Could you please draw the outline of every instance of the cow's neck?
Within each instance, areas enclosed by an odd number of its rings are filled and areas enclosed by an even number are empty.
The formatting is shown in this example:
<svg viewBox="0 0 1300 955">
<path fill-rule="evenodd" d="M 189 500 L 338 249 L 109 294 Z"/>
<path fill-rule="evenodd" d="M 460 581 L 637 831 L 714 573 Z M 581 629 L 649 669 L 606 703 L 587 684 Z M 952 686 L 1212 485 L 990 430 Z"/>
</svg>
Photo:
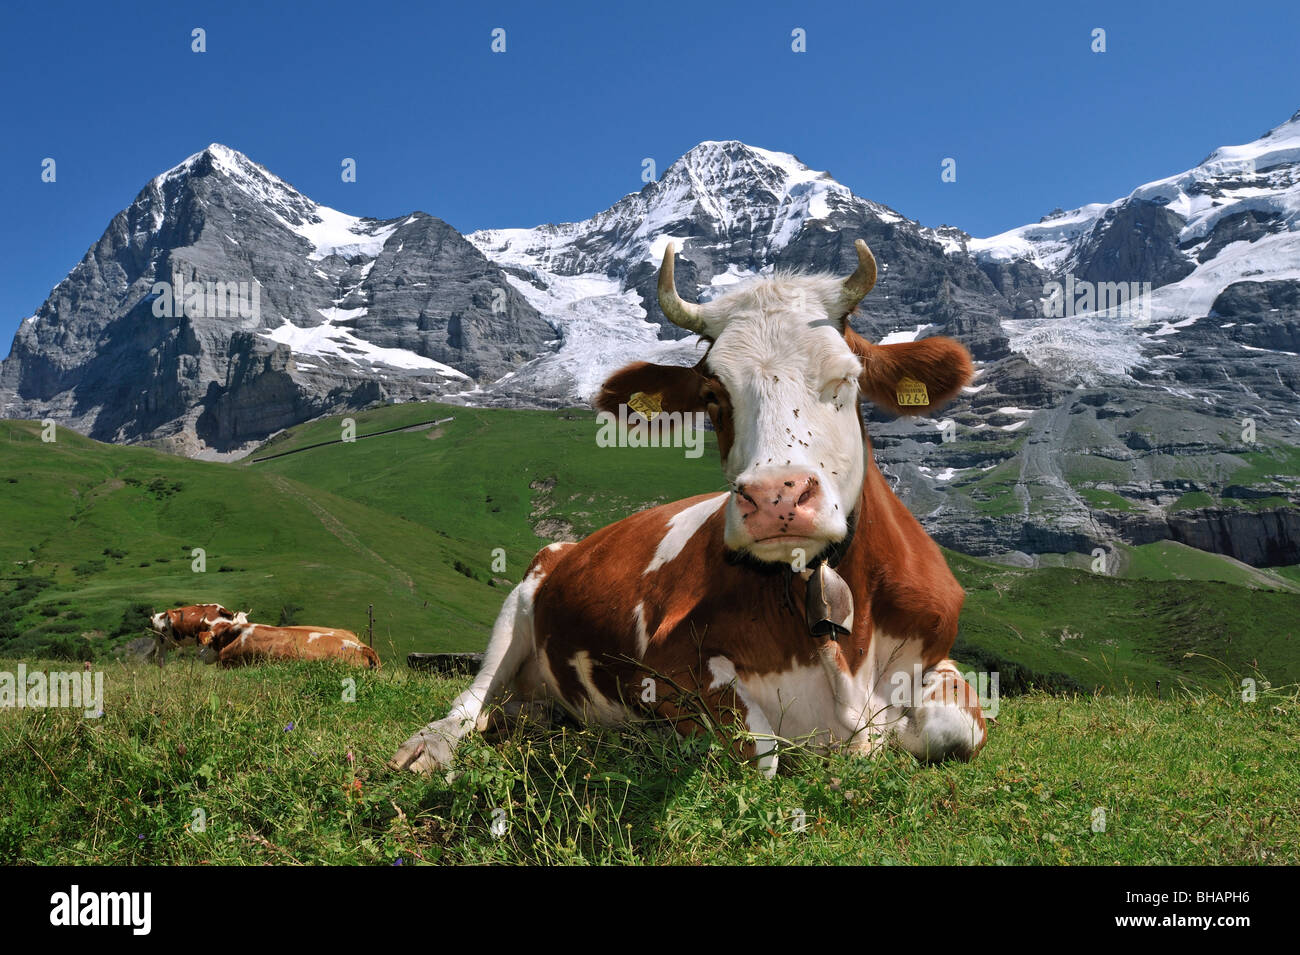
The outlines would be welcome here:
<svg viewBox="0 0 1300 955">
<path fill-rule="evenodd" d="M 871 505 L 872 489 L 875 482 L 883 479 L 876 467 L 870 442 L 865 442 L 866 459 L 863 478 L 855 506 L 851 514 L 850 529 L 844 540 L 837 545 L 837 562 L 832 565 L 850 584 L 856 594 L 862 593 L 867 585 L 872 563 L 872 549 L 869 542 L 872 523 L 882 518 Z"/>
</svg>

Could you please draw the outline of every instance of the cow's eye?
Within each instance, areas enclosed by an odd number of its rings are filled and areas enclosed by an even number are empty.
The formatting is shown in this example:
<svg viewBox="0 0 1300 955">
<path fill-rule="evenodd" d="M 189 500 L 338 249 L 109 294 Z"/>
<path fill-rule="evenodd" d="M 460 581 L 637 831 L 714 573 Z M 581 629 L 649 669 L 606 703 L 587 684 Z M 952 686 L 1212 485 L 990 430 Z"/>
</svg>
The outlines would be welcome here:
<svg viewBox="0 0 1300 955">
<path fill-rule="evenodd" d="M 839 403 L 856 399 L 857 379 L 849 376 L 832 379 L 824 385 L 821 392 L 821 400 Z"/>
</svg>

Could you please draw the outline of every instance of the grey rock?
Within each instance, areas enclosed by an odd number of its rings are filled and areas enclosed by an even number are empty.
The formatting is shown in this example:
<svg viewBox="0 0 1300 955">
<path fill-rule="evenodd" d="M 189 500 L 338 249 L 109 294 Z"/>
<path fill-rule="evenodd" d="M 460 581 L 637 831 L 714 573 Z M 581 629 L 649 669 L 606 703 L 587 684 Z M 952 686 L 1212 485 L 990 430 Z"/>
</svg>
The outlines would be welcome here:
<svg viewBox="0 0 1300 955">
<path fill-rule="evenodd" d="M 585 221 L 460 234 L 423 212 L 393 220 L 347 219 L 353 234 L 339 234 L 338 218 L 237 153 L 214 146 L 149 184 L 18 334 L 0 373 L 0 406 L 8 416 L 50 417 L 106 440 L 146 442 L 197 455 L 229 454 L 294 423 L 379 401 L 430 398 L 488 406 L 562 407 L 585 403 L 608 371 L 632 359 L 694 363 L 700 343 L 662 318 L 654 284 L 665 238 L 678 243 L 677 288 L 687 300 L 708 299 L 747 277 L 787 268 L 848 274 L 856 263 L 853 240 L 866 238 L 882 267 L 877 286 L 851 321 L 870 340 L 951 335 L 965 343 L 979 364 L 974 385 L 934 416 L 895 420 L 871 407 L 866 412 L 876 459 L 901 496 L 940 542 L 975 555 L 1087 554 L 1100 545 L 1176 540 L 1252 563 L 1294 561 L 1300 478 L 1284 449 L 1300 442 L 1300 283 L 1275 251 L 1295 226 L 1293 193 L 1300 174 L 1291 144 L 1299 115 L 1252 143 L 1247 164 L 1239 146 L 1109 204 L 1052 214 L 1007 236 L 976 240 L 954 226 L 925 227 L 785 155 L 732 142 L 701 142 L 652 181 Z M 187 278 L 260 281 L 259 318 L 160 318 L 153 315 L 152 284 L 177 272 Z M 1149 283 L 1160 305 L 1152 315 L 1047 317 L 1042 310 L 1048 282 Z M 1195 294 L 1198 269 L 1223 267 L 1226 284 L 1210 299 Z M 539 514 L 539 531 L 563 539 L 573 530 Z M 1250 269 L 1223 264 L 1248 246 Z M 1209 497 L 1213 505 L 1188 508 L 1188 494 Z M 953 421 L 956 441 L 944 441 L 939 424 Z M 331 347 L 312 347 L 312 329 Z M 1271 458 L 1279 472 L 1257 476 Z M 332 246 L 318 235 L 333 223 Z M 1242 438 L 1248 421 L 1258 443 Z"/>
<path fill-rule="evenodd" d="M 394 220 L 354 219 L 318 205 L 243 155 L 215 144 L 149 183 L 16 335 L 11 353 L 0 368 L 0 403 L 8 417 L 50 417 L 100 440 L 150 443 L 187 454 L 238 452 L 291 424 L 385 400 L 405 400 L 454 395 L 495 379 L 545 351 L 555 332 L 480 253 L 447 223 L 419 212 Z M 184 283 L 244 283 L 243 310 L 208 296 L 194 307 L 158 310 L 155 283 L 172 283 L 178 276 Z"/>
</svg>

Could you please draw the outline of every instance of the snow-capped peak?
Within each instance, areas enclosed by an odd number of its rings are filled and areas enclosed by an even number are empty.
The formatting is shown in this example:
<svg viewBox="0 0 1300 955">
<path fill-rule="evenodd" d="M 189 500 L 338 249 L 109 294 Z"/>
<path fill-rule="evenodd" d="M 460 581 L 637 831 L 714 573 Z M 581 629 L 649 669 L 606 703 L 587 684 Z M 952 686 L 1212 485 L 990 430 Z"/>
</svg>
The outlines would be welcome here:
<svg viewBox="0 0 1300 955">
<path fill-rule="evenodd" d="M 221 174 L 241 184 L 248 184 L 259 191 L 270 187 L 308 203 L 312 203 L 296 189 L 263 166 L 255 162 L 239 151 L 219 143 L 212 143 L 154 178 L 151 184 L 161 184 L 176 177 L 203 174 L 210 170 Z"/>
<path fill-rule="evenodd" d="M 213 143 L 153 179 L 145 194 L 160 201 L 160 206 L 166 207 L 167 185 L 178 178 L 216 174 L 240 189 L 262 208 L 276 217 L 286 228 L 308 240 L 314 246 L 307 259 L 317 261 L 335 253 L 347 257 L 358 254 L 376 256 L 397 227 L 374 220 L 353 216 L 314 202 L 288 183 L 238 151 L 219 143 Z M 162 225 L 163 208 L 155 207 L 154 217 L 155 231 Z"/>
<path fill-rule="evenodd" d="M 1300 111 L 1288 120 L 1247 144 L 1218 147 L 1196 166 L 1176 175 L 1144 184 L 1126 196 L 1109 203 L 1094 203 L 986 238 L 972 239 L 967 248 L 981 260 L 1002 261 L 1027 258 L 1051 273 L 1063 268 L 1075 247 L 1112 210 L 1131 200 L 1154 202 L 1175 213 L 1186 222 L 1179 237 L 1184 244 L 1206 236 L 1223 217 L 1250 210 L 1279 218 L 1282 230 L 1300 228 Z"/>
<path fill-rule="evenodd" d="M 1072 251 L 1077 240 L 1088 233 L 1109 206 L 1104 203 L 1092 203 L 1067 212 L 1059 210 L 1042 218 L 1039 222 L 1026 225 L 986 238 L 972 238 L 967 245 L 968 251 L 982 261 L 1006 262 L 1017 259 L 1028 259 L 1050 273 L 1056 271 Z"/>
<path fill-rule="evenodd" d="M 1187 221 L 1179 240 L 1186 242 L 1206 236 L 1224 216 L 1249 210 L 1279 217 L 1287 229 L 1295 229 L 1300 222 L 1300 117 L 1300 113 L 1248 144 L 1218 147 L 1198 165 L 1177 175 L 1146 184 L 1133 191 L 1128 198 L 1159 202 Z"/>
<path fill-rule="evenodd" d="M 669 166 L 662 181 L 681 175 L 714 192 L 736 189 L 748 192 L 758 183 L 778 194 L 787 193 L 804 184 L 820 180 L 839 186 L 827 173 L 813 170 L 791 154 L 750 146 L 737 140 L 701 142 Z"/>
<path fill-rule="evenodd" d="M 1292 162 L 1300 157 L 1300 110 L 1291 117 L 1252 142 L 1237 146 L 1222 146 L 1216 149 L 1199 164 L 1198 168 L 1224 162 L 1252 162 L 1254 170 L 1262 170 L 1282 162 Z"/>
<path fill-rule="evenodd" d="M 692 248 L 727 246 L 737 235 L 745 235 L 748 263 L 731 260 L 739 268 L 749 267 L 785 247 L 806 222 L 826 219 L 841 205 L 863 205 L 880 218 L 903 221 L 889 209 L 859 198 L 825 172 L 812 169 L 791 154 L 752 146 L 735 140 L 701 142 L 665 168 L 661 177 L 587 220 L 525 229 L 482 230 L 467 237 L 495 262 L 523 267 L 534 267 L 569 275 L 588 273 L 624 274 L 639 262 L 657 263 L 670 239 L 688 256 Z M 596 234 L 603 239 L 599 244 L 589 241 Z"/>
</svg>

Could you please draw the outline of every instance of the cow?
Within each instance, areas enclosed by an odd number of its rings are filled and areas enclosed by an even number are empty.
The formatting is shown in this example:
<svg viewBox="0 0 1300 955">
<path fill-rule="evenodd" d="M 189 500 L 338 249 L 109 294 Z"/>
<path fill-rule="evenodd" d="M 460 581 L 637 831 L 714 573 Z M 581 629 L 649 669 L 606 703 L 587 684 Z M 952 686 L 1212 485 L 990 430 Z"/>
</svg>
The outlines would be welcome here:
<svg viewBox="0 0 1300 955">
<path fill-rule="evenodd" d="M 209 639 L 211 626 L 218 621 L 237 623 L 247 623 L 247 611 L 233 612 L 218 604 L 202 604 L 181 607 L 152 614 L 150 619 L 151 627 L 155 633 L 155 656 L 159 666 L 163 664 L 167 649 L 188 644 L 203 645 Z"/>
<path fill-rule="evenodd" d="M 350 664 L 376 669 L 381 665 L 377 653 L 361 641 L 354 632 L 342 629 L 304 626 L 282 627 L 246 622 L 217 621 L 211 628 L 209 637 L 200 648 L 200 658 L 207 663 L 216 663 L 226 668 L 274 659 L 292 659 L 313 660 L 336 659 Z"/>
<path fill-rule="evenodd" d="M 681 416 L 706 413 L 716 433 L 727 489 L 644 510 L 574 543 L 550 545 L 539 552 L 502 606 L 476 680 L 455 699 L 448 715 L 412 734 L 391 759 L 392 767 L 426 773 L 450 766 L 458 740 L 487 724 L 484 709 L 508 695 L 515 701 L 555 701 L 579 720 L 610 725 L 649 718 L 687 735 L 718 730 L 731 739 L 734 753 L 770 776 L 778 769 L 778 743 L 868 755 L 892 739 L 923 761 L 974 758 L 987 733 L 978 698 L 949 659 L 964 595 L 937 546 L 893 492 L 873 460 L 861 406 L 863 399 L 892 414 L 930 412 L 956 395 L 972 376 L 971 356 L 957 341 L 939 337 L 885 345 L 871 344 L 852 329 L 848 318 L 876 280 L 876 262 L 865 241 L 856 241 L 857 269 L 849 276 L 782 274 L 757 279 L 706 304 L 687 303 L 675 291 L 673 245 L 667 246 L 659 274 L 659 304 L 669 321 L 700 336 L 708 348 L 694 367 L 633 363 L 612 374 L 595 400 L 598 410 L 612 414 L 623 405 Z"/>
</svg>

